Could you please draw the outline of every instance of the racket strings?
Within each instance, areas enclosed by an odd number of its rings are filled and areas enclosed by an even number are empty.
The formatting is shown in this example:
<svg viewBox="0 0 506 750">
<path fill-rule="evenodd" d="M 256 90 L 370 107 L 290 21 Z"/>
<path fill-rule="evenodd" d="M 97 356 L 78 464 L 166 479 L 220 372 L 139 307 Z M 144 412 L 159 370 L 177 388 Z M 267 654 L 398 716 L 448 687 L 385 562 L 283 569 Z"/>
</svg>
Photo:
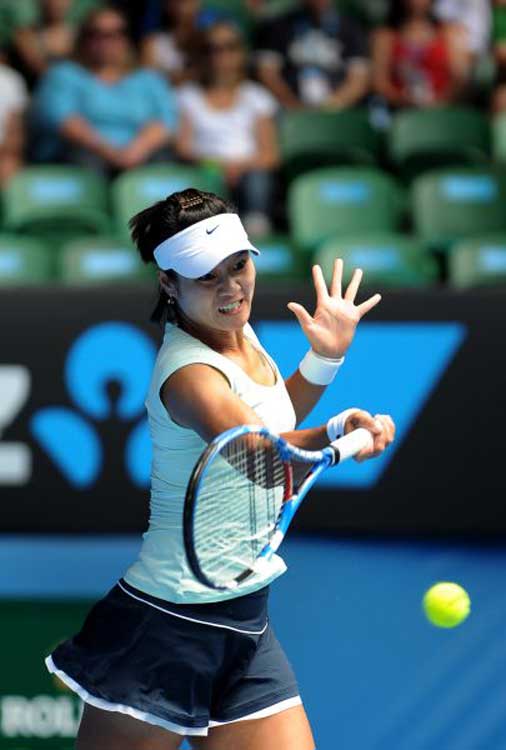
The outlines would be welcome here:
<svg viewBox="0 0 506 750">
<path fill-rule="evenodd" d="M 199 499 L 194 516 L 194 538 L 201 566 L 208 576 L 217 582 L 229 582 L 251 567 L 260 552 L 268 542 L 276 525 L 286 494 L 288 470 L 274 443 L 256 434 L 248 434 L 239 437 L 229 443 L 209 461 L 200 483 Z"/>
</svg>

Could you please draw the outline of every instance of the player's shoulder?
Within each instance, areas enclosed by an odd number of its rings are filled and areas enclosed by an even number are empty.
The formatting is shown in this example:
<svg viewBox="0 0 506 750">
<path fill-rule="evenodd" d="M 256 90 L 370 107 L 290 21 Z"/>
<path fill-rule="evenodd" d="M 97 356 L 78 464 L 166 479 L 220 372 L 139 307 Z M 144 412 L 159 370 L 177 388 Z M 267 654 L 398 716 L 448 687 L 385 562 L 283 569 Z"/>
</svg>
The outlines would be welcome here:
<svg viewBox="0 0 506 750">
<path fill-rule="evenodd" d="M 186 381 L 192 381 L 194 385 L 201 389 L 204 379 L 208 378 L 206 388 L 212 379 L 221 384 L 224 378 L 229 382 L 227 360 L 214 350 L 196 338 L 187 333 L 175 325 L 167 324 L 164 340 L 158 356 L 157 363 L 162 381 L 166 382 L 170 379 L 172 385 L 176 384 L 183 385 L 187 391 Z M 178 374 L 176 378 L 171 376 Z"/>
</svg>

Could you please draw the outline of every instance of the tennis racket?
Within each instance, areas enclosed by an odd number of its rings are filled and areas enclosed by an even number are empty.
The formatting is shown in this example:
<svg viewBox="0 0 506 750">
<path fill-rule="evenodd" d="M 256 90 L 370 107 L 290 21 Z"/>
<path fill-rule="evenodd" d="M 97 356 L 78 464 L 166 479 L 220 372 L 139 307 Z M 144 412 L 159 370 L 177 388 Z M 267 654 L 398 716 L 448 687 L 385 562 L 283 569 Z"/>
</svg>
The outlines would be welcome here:
<svg viewBox="0 0 506 750">
<path fill-rule="evenodd" d="M 233 428 L 216 437 L 205 449 L 194 468 L 188 484 L 185 500 L 183 533 L 186 553 L 189 565 L 196 578 L 207 587 L 219 590 L 232 590 L 251 575 L 267 571 L 272 557 L 280 545 L 295 514 L 309 490 L 323 471 L 354 455 L 371 443 L 372 437 L 366 429 L 358 428 L 318 452 L 299 449 L 263 427 L 246 425 Z"/>
</svg>

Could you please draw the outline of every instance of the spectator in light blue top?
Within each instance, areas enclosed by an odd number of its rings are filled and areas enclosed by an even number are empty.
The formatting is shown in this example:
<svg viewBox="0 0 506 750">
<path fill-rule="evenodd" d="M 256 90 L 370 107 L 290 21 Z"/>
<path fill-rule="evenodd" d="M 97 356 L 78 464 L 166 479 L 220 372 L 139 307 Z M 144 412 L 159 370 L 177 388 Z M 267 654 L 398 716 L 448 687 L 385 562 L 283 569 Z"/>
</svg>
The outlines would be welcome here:
<svg viewBox="0 0 506 750">
<path fill-rule="evenodd" d="M 43 78 L 34 96 L 32 115 L 34 138 L 34 158 L 39 161 L 65 161 L 76 164 L 89 166 L 108 174 L 156 160 L 170 157 L 170 147 L 177 123 L 176 105 L 171 89 L 161 75 L 151 70 L 135 67 L 133 51 L 129 39 L 125 17 L 116 9 L 109 7 L 91 11 L 82 27 L 77 40 L 75 59 L 54 65 Z"/>
</svg>

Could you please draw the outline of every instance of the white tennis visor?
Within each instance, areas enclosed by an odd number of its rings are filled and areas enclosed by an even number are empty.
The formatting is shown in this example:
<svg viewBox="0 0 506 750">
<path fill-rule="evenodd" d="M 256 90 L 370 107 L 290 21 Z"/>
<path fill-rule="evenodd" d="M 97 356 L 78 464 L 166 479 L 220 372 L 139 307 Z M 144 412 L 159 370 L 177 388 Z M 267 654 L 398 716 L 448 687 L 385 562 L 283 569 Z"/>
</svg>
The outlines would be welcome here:
<svg viewBox="0 0 506 750">
<path fill-rule="evenodd" d="M 160 269 L 165 270 L 174 269 L 178 274 L 191 279 L 195 279 L 208 273 L 227 257 L 239 251 L 248 250 L 259 255 L 259 250 L 252 245 L 241 221 L 237 214 L 227 213 L 214 216 L 196 223 L 179 232 L 161 243 L 154 249 L 154 257 Z"/>
</svg>

